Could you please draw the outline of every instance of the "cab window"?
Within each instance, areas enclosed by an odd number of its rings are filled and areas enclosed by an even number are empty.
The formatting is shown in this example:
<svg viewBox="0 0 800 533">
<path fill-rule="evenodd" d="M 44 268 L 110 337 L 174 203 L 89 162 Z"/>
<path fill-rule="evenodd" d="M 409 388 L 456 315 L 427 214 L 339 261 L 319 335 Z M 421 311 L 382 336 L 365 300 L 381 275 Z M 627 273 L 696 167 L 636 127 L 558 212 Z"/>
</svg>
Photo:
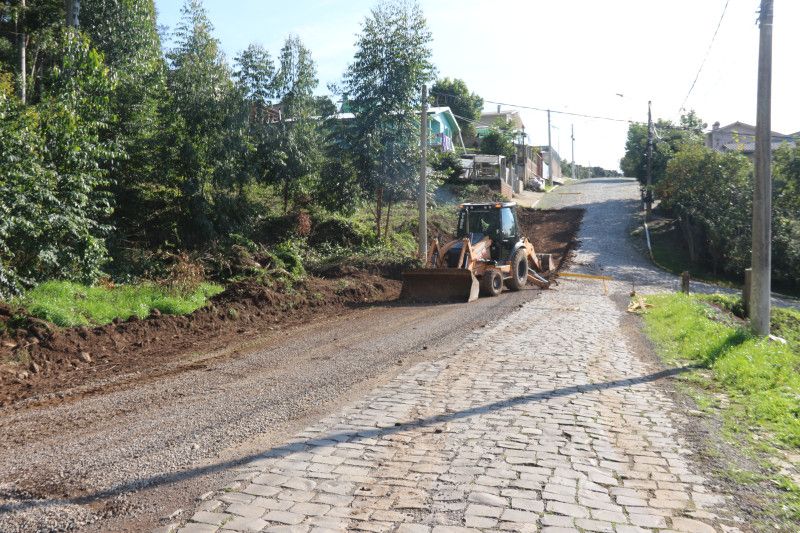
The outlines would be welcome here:
<svg viewBox="0 0 800 533">
<path fill-rule="evenodd" d="M 501 208 L 501 234 L 503 238 L 511 238 L 517 235 L 517 230 L 515 218 L 511 208 L 507 207 Z"/>
</svg>

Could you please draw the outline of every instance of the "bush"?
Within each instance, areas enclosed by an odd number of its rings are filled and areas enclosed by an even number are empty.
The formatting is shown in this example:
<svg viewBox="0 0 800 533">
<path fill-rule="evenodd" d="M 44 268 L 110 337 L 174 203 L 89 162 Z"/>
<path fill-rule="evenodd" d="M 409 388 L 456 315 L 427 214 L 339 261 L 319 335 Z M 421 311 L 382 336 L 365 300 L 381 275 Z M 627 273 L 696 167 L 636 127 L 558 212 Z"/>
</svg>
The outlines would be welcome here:
<svg viewBox="0 0 800 533">
<path fill-rule="evenodd" d="M 338 246 L 361 246 L 367 239 L 364 228 L 359 227 L 354 221 L 341 218 L 335 217 L 320 222 L 314 226 L 308 241 L 309 245 L 314 246 L 318 246 L 324 244 Z"/>
</svg>

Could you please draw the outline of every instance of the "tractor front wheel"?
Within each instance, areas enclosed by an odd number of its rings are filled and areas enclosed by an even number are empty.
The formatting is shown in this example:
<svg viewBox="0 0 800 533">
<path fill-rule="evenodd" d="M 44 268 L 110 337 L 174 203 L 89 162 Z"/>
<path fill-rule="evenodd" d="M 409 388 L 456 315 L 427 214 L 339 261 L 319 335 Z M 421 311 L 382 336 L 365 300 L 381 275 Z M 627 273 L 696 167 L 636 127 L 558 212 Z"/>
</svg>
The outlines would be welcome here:
<svg viewBox="0 0 800 533">
<path fill-rule="evenodd" d="M 502 292 L 503 284 L 502 275 L 497 270 L 489 269 L 484 272 L 484 273 L 480 281 L 480 294 L 483 296 L 497 296 Z"/>
<path fill-rule="evenodd" d="M 519 291 L 527 284 L 528 268 L 528 262 L 525 248 L 519 248 L 514 254 L 511 260 L 511 269 L 510 276 L 507 280 L 507 285 L 510 290 L 515 291 Z"/>
</svg>

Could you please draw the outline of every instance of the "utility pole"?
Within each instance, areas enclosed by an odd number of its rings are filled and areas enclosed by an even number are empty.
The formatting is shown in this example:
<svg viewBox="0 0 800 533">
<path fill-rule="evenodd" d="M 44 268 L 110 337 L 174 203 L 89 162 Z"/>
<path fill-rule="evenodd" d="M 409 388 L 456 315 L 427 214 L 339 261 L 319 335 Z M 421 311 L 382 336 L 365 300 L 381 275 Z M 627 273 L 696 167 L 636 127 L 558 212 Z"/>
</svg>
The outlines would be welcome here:
<svg viewBox="0 0 800 533">
<path fill-rule="evenodd" d="M 27 99 L 27 36 L 25 32 L 26 24 L 25 20 L 26 12 L 26 0 L 20 0 L 19 10 L 16 16 L 15 23 L 18 39 L 19 61 L 19 93 L 22 104 L 25 104 Z"/>
<path fill-rule="evenodd" d="M 646 214 L 647 216 L 651 215 L 653 195 L 652 192 L 652 171 L 653 149 L 653 127 L 651 109 L 651 101 L 648 101 L 648 129 L 646 163 L 646 194 L 645 198 L 646 204 Z"/>
<path fill-rule="evenodd" d="M 80 0 L 65 0 L 66 20 L 66 25 L 69 27 L 79 27 Z"/>
<path fill-rule="evenodd" d="M 574 124 L 572 124 L 571 127 L 572 154 L 572 161 L 571 170 L 572 168 L 571 176 L 574 181 L 576 178 L 575 155 L 574 148 L 575 141 L 574 132 Z"/>
<path fill-rule="evenodd" d="M 760 23 L 756 132 L 755 147 L 755 181 L 753 201 L 752 240 L 752 272 L 750 305 L 751 329 L 757 335 L 765 336 L 770 334 L 771 294 L 771 211 L 772 189 L 771 162 L 771 97 L 772 61 L 773 0 L 762 0 L 759 19 Z"/>
<path fill-rule="evenodd" d="M 419 230 L 419 256 L 421 260 L 427 261 L 427 215 L 426 211 L 427 195 L 427 159 L 428 137 L 428 109 L 427 98 L 428 100 L 427 86 L 423 83 L 421 97 L 421 134 L 420 139 L 421 157 L 419 173 L 420 173 L 418 188 Z"/>
<path fill-rule="evenodd" d="M 547 110 L 548 126 L 548 157 L 549 161 L 548 168 L 548 178 L 547 182 L 548 186 L 553 187 L 553 158 L 551 136 L 551 113 L 549 109 Z"/>
</svg>

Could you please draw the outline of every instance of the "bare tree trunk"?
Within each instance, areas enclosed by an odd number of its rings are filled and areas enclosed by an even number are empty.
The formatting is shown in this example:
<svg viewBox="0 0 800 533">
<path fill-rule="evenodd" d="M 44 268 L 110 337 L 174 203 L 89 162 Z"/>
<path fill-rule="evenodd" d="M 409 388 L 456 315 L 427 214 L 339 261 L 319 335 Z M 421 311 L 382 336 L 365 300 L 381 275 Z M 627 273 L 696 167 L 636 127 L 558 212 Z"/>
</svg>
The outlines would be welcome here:
<svg viewBox="0 0 800 533">
<path fill-rule="evenodd" d="M 695 264 L 697 259 L 696 249 L 695 247 L 693 230 L 688 214 L 687 215 L 681 216 L 680 223 L 689 252 L 690 263 Z"/>
<path fill-rule="evenodd" d="M 68 27 L 79 27 L 80 0 L 65 0 L 65 4 L 66 18 L 65 22 Z"/>
<path fill-rule="evenodd" d="M 383 200 L 383 187 L 378 187 L 376 194 L 376 237 L 379 241 L 381 237 L 382 204 Z"/>
<path fill-rule="evenodd" d="M 17 33 L 19 53 L 19 95 L 22 103 L 26 105 L 27 99 L 27 35 L 25 31 L 26 26 L 25 22 L 26 0 L 20 0 L 19 10 L 15 20 L 15 30 Z"/>
<path fill-rule="evenodd" d="M 391 214 L 392 200 L 390 196 L 387 203 L 386 220 L 385 226 L 384 239 L 388 239 L 390 235 L 390 218 Z"/>
</svg>

